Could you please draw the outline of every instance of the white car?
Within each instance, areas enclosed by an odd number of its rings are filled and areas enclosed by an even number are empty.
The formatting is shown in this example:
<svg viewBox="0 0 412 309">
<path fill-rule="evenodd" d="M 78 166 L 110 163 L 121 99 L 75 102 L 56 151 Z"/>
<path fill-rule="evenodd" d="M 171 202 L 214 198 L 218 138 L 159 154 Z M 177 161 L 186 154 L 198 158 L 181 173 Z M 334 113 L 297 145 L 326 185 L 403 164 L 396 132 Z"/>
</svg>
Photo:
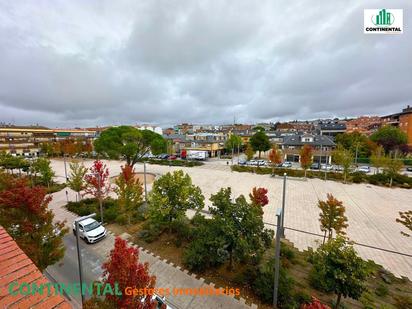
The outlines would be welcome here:
<svg viewBox="0 0 412 309">
<path fill-rule="evenodd" d="M 259 163 L 255 160 L 251 160 L 247 162 L 247 165 L 255 166 Z"/>
<path fill-rule="evenodd" d="M 328 164 L 321 164 L 321 170 L 326 170 L 328 171 L 333 169 L 333 166 Z"/>
<path fill-rule="evenodd" d="M 292 166 L 292 162 L 286 161 L 282 163 L 281 167 L 286 168 L 291 168 Z"/>
<path fill-rule="evenodd" d="M 267 161 L 265 160 L 257 160 L 257 165 L 260 166 L 266 166 L 267 165 Z"/>
<path fill-rule="evenodd" d="M 370 167 L 368 166 L 361 166 L 356 170 L 363 173 L 369 173 L 370 171 Z"/>
<path fill-rule="evenodd" d="M 107 234 L 107 230 L 101 224 L 101 223 L 92 218 L 87 218 L 82 220 L 80 217 L 79 226 L 79 237 L 84 239 L 87 243 L 94 243 L 104 238 Z M 73 232 L 76 236 L 76 229 L 75 222 L 73 222 Z"/>
</svg>

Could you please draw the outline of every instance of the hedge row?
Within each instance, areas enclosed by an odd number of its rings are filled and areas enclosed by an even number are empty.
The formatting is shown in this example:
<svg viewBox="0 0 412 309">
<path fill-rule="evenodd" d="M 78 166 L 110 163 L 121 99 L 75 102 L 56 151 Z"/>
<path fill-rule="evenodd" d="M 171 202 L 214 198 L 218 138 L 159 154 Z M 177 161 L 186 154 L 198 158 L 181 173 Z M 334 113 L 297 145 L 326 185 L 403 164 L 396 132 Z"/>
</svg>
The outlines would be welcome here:
<svg viewBox="0 0 412 309">
<path fill-rule="evenodd" d="M 390 177 L 385 173 L 381 173 L 373 175 L 369 175 L 359 172 L 353 172 L 348 175 L 347 181 L 355 183 L 367 183 L 384 186 L 388 186 L 390 182 Z M 242 172 L 247 172 L 259 174 L 265 174 L 272 175 L 272 168 L 266 167 L 256 167 L 235 165 L 231 167 L 233 171 Z M 405 188 L 412 188 L 412 178 L 398 173 L 393 179 L 393 186 Z M 273 174 L 283 176 L 285 172 L 288 177 L 304 177 L 305 173 L 303 170 L 280 168 L 275 168 Z M 326 178 L 330 180 L 344 181 L 343 173 L 327 171 Z M 325 179 L 325 171 L 319 171 L 307 170 L 307 178 L 314 178 Z"/>
</svg>

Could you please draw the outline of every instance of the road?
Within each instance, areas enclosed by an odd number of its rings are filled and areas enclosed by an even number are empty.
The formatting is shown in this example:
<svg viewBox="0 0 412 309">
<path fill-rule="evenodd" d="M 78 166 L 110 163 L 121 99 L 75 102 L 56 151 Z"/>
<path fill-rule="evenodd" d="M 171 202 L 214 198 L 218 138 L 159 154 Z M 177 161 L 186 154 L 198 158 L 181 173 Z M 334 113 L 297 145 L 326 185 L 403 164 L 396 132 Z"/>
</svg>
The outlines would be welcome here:
<svg viewBox="0 0 412 309">
<path fill-rule="evenodd" d="M 66 249 L 64 258 L 58 263 L 48 267 L 46 270 L 46 275 L 55 282 L 70 284 L 75 282 L 79 282 L 78 259 L 77 257 L 76 240 L 72 232 L 71 232 L 64 237 L 64 244 Z M 99 256 L 91 250 L 90 245 L 86 244 L 84 241 L 80 240 L 80 246 L 82 255 L 83 271 L 83 283 L 89 284 L 97 280 L 102 274 L 102 270 L 101 266 L 103 262 Z M 81 300 L 81 295 L 65 295 L 73 303 L 80 308 Z"/>
</svg>

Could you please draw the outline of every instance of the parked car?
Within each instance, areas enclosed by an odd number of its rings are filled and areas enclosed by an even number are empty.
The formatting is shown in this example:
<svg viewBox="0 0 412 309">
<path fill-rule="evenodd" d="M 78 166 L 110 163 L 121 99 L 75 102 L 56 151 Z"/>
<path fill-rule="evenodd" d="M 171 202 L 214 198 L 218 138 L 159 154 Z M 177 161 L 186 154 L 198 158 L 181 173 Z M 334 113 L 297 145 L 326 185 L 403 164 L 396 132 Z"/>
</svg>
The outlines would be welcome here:
<svg viewBox="0 0 412 309">
<path fill-rule="evenodd" d="M 292 166 L 292 162 L 286 161 L 282 163 L 281 167 L 286 168 L 291 168 Z"/>
<path fill-rule="evenodd" d="M 320 168 L 320 164 L 318 163 L 312 163 L 310 167 L 310 169 L 315 170 L 319 170 Z"/>
<path fill-rule="evenodd" d="M 169 155 L 167 154 L 161 154 L 156 157 L 159 159 L 164 159 L 162 160 L 168 159 Z"/>
<path fill-rule="evenodd" d="M 83 239 L 88 243 L 94 243 L 104 238 L 107 234 L 107 230 L 101 224 L 101 223 L 92 218 L 87 218 L 82 220 L 80 217 L 79 226 L 79 237 Z M 75 223 L 74 221 L 72 226 L 73 230 L 73 232 L 76 236 L 76 228 Z"/>
<path fill-rule="evenodd" d="M 333 166 L 329 164 L 321 164 L 321 165 L 320 169 L 329 171 L 333 169 Z"/>
<path fill-rule="evenodd" d="M 247 164 L 247 160 L 243 159 L 239 159 L 239 160 L 238 164 L 241 165 L 246 165 Z"/>
<path fill-rule="evenodd" d="M 257 160 L 257 165 L 260 166 L 266 166 L 267 165 L 267 161 L 265 160 Z"/>
<path fill-rule="evenodd" d="M 343 171 L 344 170 L 342 166 L 338 165 L 335 165 L 334 168 L 335 171 Z"/>
<path fill-rule="evenodd" d="M 410 166 L 408 167 L 406 167 L 406 171 L 412 172 L 412 167 Z"/>
<path fill-rule="evenodd" d="M 357 168 L 357 171 L 360 172 L 365 173 L 369 173 L 370 171 L 370 167 L 368 166 L 361 166 Z"/>
<path fill-rule="evenodd" d="M 169 157 L 168 155 L 168 160 L 176 160 L 177 158 L 177 156 L 175 155 L 170 155 Z"/>
<path fill-rule="evenodd" d="M 259 163 L 258 162 L 257 160 L 251 160 L 247 162 L 247 165 L 254 166 L 255 166 Z"/>
</svg>

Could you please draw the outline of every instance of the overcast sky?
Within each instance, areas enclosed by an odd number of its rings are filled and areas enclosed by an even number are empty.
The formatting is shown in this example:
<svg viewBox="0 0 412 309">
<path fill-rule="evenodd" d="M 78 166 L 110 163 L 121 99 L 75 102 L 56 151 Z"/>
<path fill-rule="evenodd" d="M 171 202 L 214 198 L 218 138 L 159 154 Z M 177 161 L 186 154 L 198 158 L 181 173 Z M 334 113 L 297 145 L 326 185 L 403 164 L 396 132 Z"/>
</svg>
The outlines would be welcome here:
<svg viewBox="0 0 412 309">
<path fill-rule="evenodd" d="M 218 0 L 212 1 L 135 0 L 41 1 L 0 1 L 0 122 L 20 124 L 40 124 L 52 127 L 84 126 L 150 123 L 164 126 L 181 122 L 204 123 L 233 123 L 234 116 L 238 122 L 255 122 L 395 113 L 412 102 L 412 1 L 337 1 L 263 1 Z M 404 9 L 404 33 L 400 35 L 363 34 L 363 8 L 400 8 Z"/>
</svg>

